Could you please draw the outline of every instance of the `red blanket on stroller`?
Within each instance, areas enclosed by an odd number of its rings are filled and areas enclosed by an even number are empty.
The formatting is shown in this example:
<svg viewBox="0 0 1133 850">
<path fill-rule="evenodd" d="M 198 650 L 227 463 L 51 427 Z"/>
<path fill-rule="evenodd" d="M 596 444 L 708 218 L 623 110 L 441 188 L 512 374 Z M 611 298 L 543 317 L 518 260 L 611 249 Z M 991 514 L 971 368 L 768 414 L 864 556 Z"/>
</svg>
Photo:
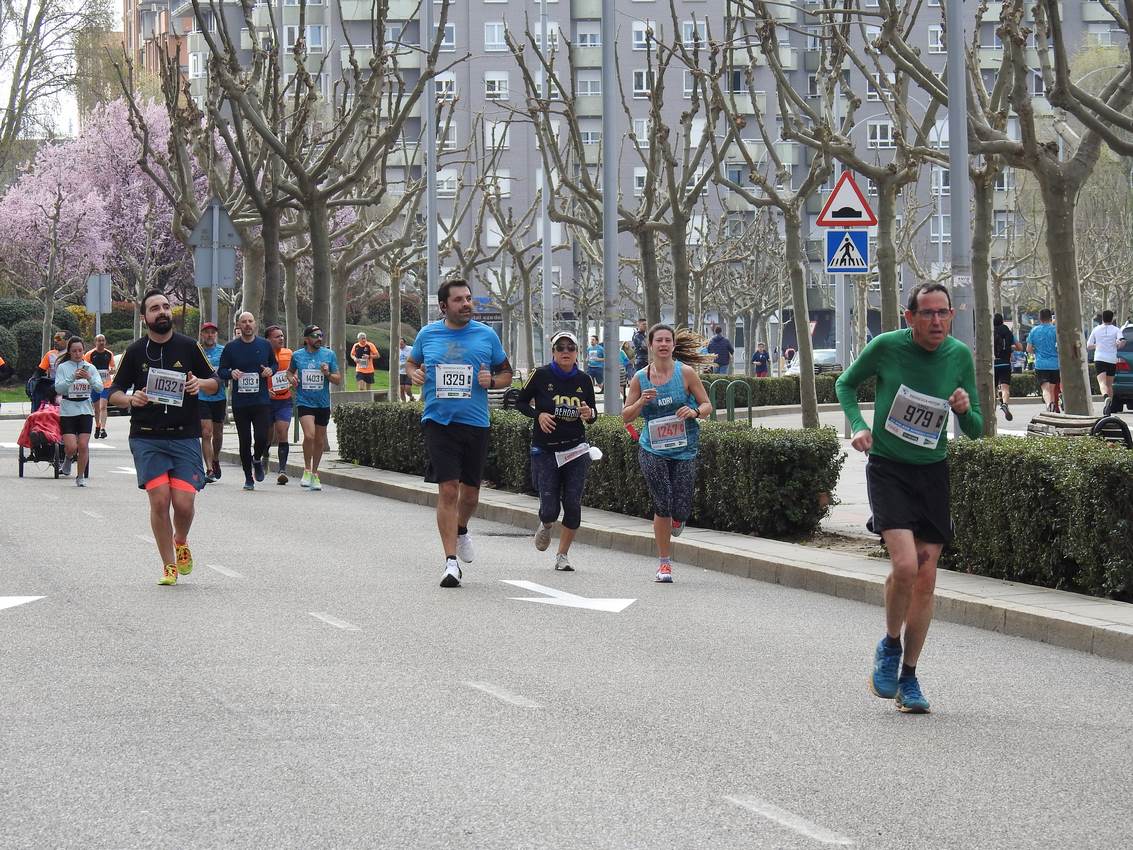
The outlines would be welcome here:
<svg viewBox="0 0 1133 850">
<path fill-rule="evenodd" d="M 37 411 L 29 415 L 25 422 L 17 441 L 18 445 L 28 449 L 32 448 L 30 437 L 31 431 L 40 431 L 50 443 L 61 443 L 62 439 L 59 413 L 60 409 L 58 405 L 45 404 Z"/>
</svg>

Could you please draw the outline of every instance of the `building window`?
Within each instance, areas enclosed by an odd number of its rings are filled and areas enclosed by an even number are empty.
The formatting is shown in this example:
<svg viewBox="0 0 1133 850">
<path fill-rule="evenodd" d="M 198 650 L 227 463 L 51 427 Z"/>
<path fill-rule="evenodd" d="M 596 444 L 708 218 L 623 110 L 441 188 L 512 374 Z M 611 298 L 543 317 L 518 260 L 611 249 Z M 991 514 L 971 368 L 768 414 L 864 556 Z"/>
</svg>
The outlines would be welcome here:
<svg viewBox="0 0 1133 850">
<path fill-rule="evenodd" d="M 508 50 L 505 37 L 506 26 L 504 22 L 488 22 L 484 24 L 484 48 L 486 52 L 500 52 Z"/>
<path fill-rule="evenodd" d="M 602 134 L 600 130 L 580 130 L 581 141 L 583 145 L 597 145 L 601 144 Z"/>
<path fill-rule="evenodd" d="M 891 96 L 887 88 L 888 80 L 883 78 L 880 73 L 871 73 L 867 79 L 867 101 L 878 102 L 883 99 L 890 100 Z"/>
<path fill-rule="evenodd" d="M 807 78 L 808 82 L 807 96 L 810 98 L 818 98 L 820 94 L 818 79 L 816 74 L 809 74 Z"/>
<path fill-rule="evenodd" d="M 867 127 L 868 134 L 867 147 L 873 149 L 891 149 L 895 147 L 893 139 L 893 126 L 891 121 L 887 120 L 869 121 Z"/>
<path fill-rule="evenodd" d="M 1037 70 L 1033 70 L 1031 74 L 1032 82 L 1032 91 L 1034 96 L 1039 97 L 1044 96 L 1046 92 L 1045 81 L 1041 71 Z"/>
<path fill-rule="evenodd" d="M 602 95 L 601 75 L 594 72 L 579 72 L 579 76 L 576 85 L 576 94 L 579 96 L 598 96 Z"/>
<path fill-rule="evenodd" d="M 683 44 L 687 48 L 692 48 L 697 45 L 702 48 L 706 47 L 708 43 L 707 21 L 701 21 L 683 21 L 681 25 L 682 37 Z"/>
<path fill-rule="evenodd" d="M 486 150 L 505 150 L 510 148 L 510 125 L 504 122 L 498 122 L 486 121 L 484 124 L 484 138 Z"/>
<path fill-rule="evenodd" d="M 458 142 L 457 124 L 453 123 L 449 123 L 447 127 L 442 125 L 438 130 L 438 143 L 442 151 L 451 151 L 456 150 Z"/>
<path fill-rule="evenodd" d="M 601 24 L 597 21 L 581 21 L 576 24 L 576 37 L 575 42 L 578 47 L 601 47 Z"/>
<path fill-rule="evenodd" d="M 403 24 L 397 23 L 386 24 L 384 32 L 384 42 L 387 47 L 397 46 L 402 44 L 402 37 L 404 30 Z"/>
<path fill-rule="evenodd" d="M 928 49 L 930 54 L 946 54 L 946 47 L 943 36 L 943 30 L 942 26 L 936 25 L 928 26 Z"/>
<path fill-rule="evenodd" d="M 654 74 L 653 70 L 637 69 L 632 71 L 632 78 L 633 98 L 642 99 L 648 98 L 654 87 Z"/>
<path fill-rule="evenodd" d="M 194 52 L 189 54 L 189 78 L 200 78 L 205 76 L 205 66 L 203 53 Z"/>
<path fill-rule="evenodd" d="M 309 53 L 322 53 L 325 48 L 326 35 L 324 26 L 314 25 L 306 26 L 306 35 L 307 49 Z"/>
<path fill-rule="evenodd" d="M 644 167 L 635 167 L 633 178 L 633 193 L 635 197 L 643 197 L 647 178 L 647 169 Z"/>
<path fill-rule="evenodd" d="M 822 27 L 811 26 L 806 29 L 807 35 L 807 49 L 813 51 L 819 50 L 821 46 L 822 36 Z"/>
<path fill-rule="evenodd" d="M 934 196 L 946 196 L 950 195 L 950 170 L 939 166 L 933 166 L 931 173 L 931 191 Z"/>
<path fill-rule="evenodd" d="M 484 92 L 485 99 L 490 100 L 505 101 L 509 99 L 509 72 L 485 71 Z"/>
<path fill-rule="evenodd" d="M 437 75 L 435 79 L 435 88 L 437 100 L 444 101 L 453 101 L 456 95 L 455 86 L 456 81 L 454 72 L 445 72 Z"/>
<path fill-rule="evenodd" d="M 647 150 L 650 146 L 650 124 L 648 119 L 633 119 L 633 131 L 637 141 L 637 145 L 643 150 Z"/>
<path fill-rule="evenodd" d="M 993 213 L 993 218 L 992 237 L 1005 238 L 1009 235 L 1009 231 L 1011 224 L 1011 213 L 1006 210 L 995 210 Z"/>
<path fill-rule="evenodd" d="M 695 85 L 695 80 L 693 72 L 688 69 L 684 69 L 682 74 L 683 88 L 683 96 L 687 99 L 692 97 Z"/>
<path fill-rule="evenodd" d="M 558 48 L 559 40 L 559 27 L 558 22 L 548 21 L 547 32 L 549 49 L 553 50 Z M 541 50 L 543 49 L 542 38 L 542 28 L 541 23 L 534 23 L 532 26 L 532 33 L 536 46 Z"/>
<path fill-rule="evenodd" d="M 452 23 L 446 23 L 444 30 L 443 37 L 440 44 L 440 50 L 448 52 L 455 51 L 456 47 L 456 26 Z"/>
<path fill-rule="evenodd" d="M 951 239 L 951 233 L 950 214 L 945 214 L 941 215 L 935 215 L 930 218 L 930 242 L 934 244 L 946 243 L 950 243 Z M 942 241 L 940 233 L 943 224 L 943 239 Z"/>
<path fill-rule="evenodd" d="M 511 181 L 509 169 L 498 169 L 493 173 L 486 175 L 486 185 L 489 191 L 496 196 L 502 198 L 506 198 L 511 196 Z"/>
<path fill-rule="evenodd" d="M 654 30 L 657 24 L 654 21 L 637 20 L 632 23 L 632 39 L 633 49 L 640 51 L 647 49 Z"/>
<path fill-rule="evenodd" d="M 997 175 L 994 186 L 995 191 L 1004 192 L 1014 189 L 1015 182 L 1012 169 L 1007 168 L 1003 170 Z"/>
<path fill-rule="evenodd" d="M 458 183 L 458 172 L 454 169 L 445 168 L 439 171 L 437 175 L 437 193 L 439 197 L 453 197 L 456 195 Z"/>
</svg>

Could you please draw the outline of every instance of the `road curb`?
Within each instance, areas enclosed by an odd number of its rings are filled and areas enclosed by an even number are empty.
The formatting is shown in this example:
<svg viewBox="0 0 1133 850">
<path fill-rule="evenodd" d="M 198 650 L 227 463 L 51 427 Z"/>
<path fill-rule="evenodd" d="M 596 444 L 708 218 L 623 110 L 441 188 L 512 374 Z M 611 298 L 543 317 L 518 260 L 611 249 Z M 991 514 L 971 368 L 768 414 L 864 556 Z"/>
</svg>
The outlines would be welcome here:
<svg viewBox="0 0 1133 850">
<path fill-rule="evenodd" d="M 935 618 L 1127 662 L 1133 662 L 1133 605 L 941 569 L 938 574 Z M 677 563 L 880 606 L 889 562 L 837 551 L 690 527 L 681 538 L 673 541 L 673 557 Z M 425 484 L 419 477 L 349 464 L 332 455 L 319 477 L 328 485 L 426 506 L 436 506 L 436 485 Z M 654 547 L 651 522 L 643 519 L 587 508 L 576 541 L 638 555 L 653 555 Z M 484 488 L 476 517 L 531 529 L 537 521 L 537 499 L 521 494 Z M 221 459 L 239 465 L 238 453 L 222 450 Z M 302 475 L 302 466 L 289 462 L 288 475 Z"/>
</svg>

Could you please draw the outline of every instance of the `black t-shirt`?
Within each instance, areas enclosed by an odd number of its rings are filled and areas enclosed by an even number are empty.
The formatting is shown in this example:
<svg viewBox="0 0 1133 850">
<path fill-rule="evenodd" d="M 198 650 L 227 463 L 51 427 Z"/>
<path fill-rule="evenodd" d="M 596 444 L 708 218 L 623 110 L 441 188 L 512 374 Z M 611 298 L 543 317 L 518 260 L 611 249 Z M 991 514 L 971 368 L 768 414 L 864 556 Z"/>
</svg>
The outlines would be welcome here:
<svg viewBox="0 0 1133 850">
<path fill-rule="evenodd" d="M 535 419 L 532 435 L 532 445 L 550 451 L 563 451 L 576 446 L 585 440 L 585 430 L 578 411 L 583 401 L 596 413 L 593 379 L 585 372 L 578 370 L 569 378 L 560 378 L 546 365 L 536 370 L 520 392 L 516 402 L 516 410 Z M 546 412 L 555 415 L 556 429 L 548 435 L 538 424 L 538 414 Z"/>
<path fill-rule="evenodd" d="M 146 390 L 149 369 L 161 369 L 184 374 L 191 372 L 200 380 L 215 377 L 214 370 L 196 341 L 185 335 L 174 333 L 166 343 L 154 342 L 146 336 L 130 345 L 121 359 L 111 390 Z M 200 438 L 201 430 L 196 396 L 185 392 L 182 406 L 151 403 L 141 408 L 130 408 L 131 420 L 130 437 L 189 438 Z"/>
<path fill-rule="evenodd" d="M 1015 343 L 1014 335 L 1006 325 L 998 325 L 994 326 L 993 343 L 994 358 L 997 365 L 1010 365 L 1011 352 Z"/>
<path fill-rule="evenodd" d="M 89 360 L 96 370 L 103 371 L 109 370 L 113 354 L 109 349 L 100 352 L 96 349 L 92 349 L 88 354 Z"/>
</svg>

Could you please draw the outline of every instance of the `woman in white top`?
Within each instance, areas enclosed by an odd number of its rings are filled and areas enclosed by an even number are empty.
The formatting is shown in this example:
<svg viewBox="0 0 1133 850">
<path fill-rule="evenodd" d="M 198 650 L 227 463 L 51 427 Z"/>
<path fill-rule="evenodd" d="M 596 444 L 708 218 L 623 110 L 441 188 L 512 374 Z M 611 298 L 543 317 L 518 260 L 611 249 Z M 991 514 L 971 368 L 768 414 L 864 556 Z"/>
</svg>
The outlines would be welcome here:
<svg viewBox="0 0 1133 850">
<path fill-rule="evenodd" d="M 1116 372 L 1117 350 L 1124 347 L 1125 343 L 1120 330 L 1113 324 L 1114 316 L 1113 311 L 1105 310 L 1102 314 L 1103 324 L 1095 327 L 1088 338 L 1087 349 L 1095 351 L 1094 361 L 1099 388 L 1105 398 L 1103 412 L 1108 415 L 1111 403 L 1113 381 Z"/>
<path fill-rule="evenodd" d="M 55 387 L 60 396 L 60 423 L 64 444 L 64 451 L 68 468 L 73 458 L 76 462 L 76 486 L 85 487 L 89 444 L 94 422 L 94 410 L 91 399 L 103 390 L 103 382 L 98 370 L 84 359 L 85 348 L 82 339 L 76 336 L 69 339 L 66 350 L 57 363 L 55 381 Z"/>
</svg>

